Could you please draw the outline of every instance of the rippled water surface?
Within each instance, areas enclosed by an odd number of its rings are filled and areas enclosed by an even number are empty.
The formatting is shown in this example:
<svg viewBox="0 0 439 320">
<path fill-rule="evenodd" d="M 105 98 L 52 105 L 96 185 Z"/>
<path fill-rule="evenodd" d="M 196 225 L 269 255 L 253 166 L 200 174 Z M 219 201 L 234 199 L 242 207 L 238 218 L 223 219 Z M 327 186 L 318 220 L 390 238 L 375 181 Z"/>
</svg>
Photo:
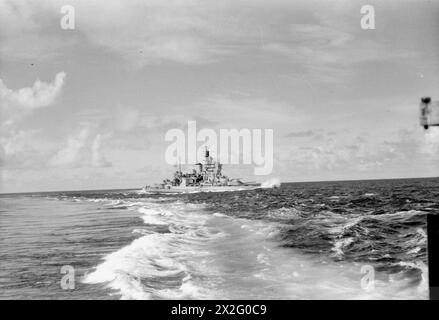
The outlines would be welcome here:
<svg viewBox="0 0 439 320">
<path fill-rule="evenodd" d="M 384 299 L 424 299 L 428 297 L 426 218 L 427 213 L 439 212 L 439 179 L 425 179 L 300 183 L 282 184 L 281 188 L 231 192 L 176 195 L 154 195 L 142 194 L 135 190 L 60 192 L 0 196 L 0 299 L 204 299 Z M 75 269 L 75 290 L 63 290 L 60 285 L 61 266 L 70 265 Z"/>
</svg>

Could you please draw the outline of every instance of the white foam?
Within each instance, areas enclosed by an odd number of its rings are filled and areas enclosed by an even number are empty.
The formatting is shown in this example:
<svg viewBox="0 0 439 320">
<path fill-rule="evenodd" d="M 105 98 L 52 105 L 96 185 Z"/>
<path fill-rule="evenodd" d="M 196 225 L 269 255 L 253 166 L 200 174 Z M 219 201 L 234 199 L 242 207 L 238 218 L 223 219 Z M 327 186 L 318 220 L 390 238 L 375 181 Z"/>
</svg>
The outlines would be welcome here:
<svg viewBox="0 0 439 320">
<path fill-rule="evenodd" d="M 141 237 L 135 240 L 129 245 L 117 251 L 106 256 L 103 263 L 97 266 L 95 271 L 86 276 L 85 283 L 100 283 L 113 281 L 121 275 L 127 275 L 138 276 L 147 274 L 152 275 L 168 275 L 185 270 L 179 264 L 165 263 L 166 270 L 160 272 L 158 269 L 151 267 L 150 262 L 152 261 L 164 264 L 162 256 L 164 247 L 162 243 L 167 234 L 162 235 L 154 234 Z"/>
<path fill-rule="evenodd" d="M 349 237 L 350 238 L 345 238 L 339 239 L 335 241 L 334 246 L 331 250 L 334 252 L 335 256 L 340 257 L 341 257 L 345 254 L 344 253 L 343 249 L 353 243 L 354 239 Z"/>
<path fill-rule="evenodd" d="M 280 179 L 276 178 L 272 178 L 266 181 L 261 184 L 261 188 L 273 188 L 280 187 L 281 184 Z"/>
<path fill-rule="evenodd" d="M 278 224 L 231 217 L 203 212 L 201 205 L 187 205 L 182 202 L 156 204 L 143 202 L 133 207 L 137 209 L 146 223 L 157 222 L 169 225 L 170 233 L 158 233 L 148 234 L 140 228 L 135 231 L 143 235 L 125 247 L 105 257 L 103 262 L 97 266 L 95 270 L 84 278 L 84 283 L 104 283 L 119 293 L 123 299 L 214 299 L 218 298 L 227 299 L 239 298 L 260 299 L 298 298 L 313 299 L 339 298 L 344 299 L 355 298 L 359 299 L 402 298 L 425 298 L 428 292 L 423 283 L 418 287 L 409 286 L 407 279 L 396 279 L 392 282 L 377 280 L 374 291 L 366 291 L 361 288 L 361 265 L 345 262 L 322 261 L 321 256 L 303 255 L 297 250 L 289 248 L 280 248 L 276 242 L 270 240 L 278 231 Z M 346 218 L 339 221 L 339 225 L 332 230 L 333 233 L 341 233 L 360 221 Z M 333 251 L 337 254 L 343 255 L 343 250 L 354 240 L 340 237 L 335 241 Z"/>
<path fill-rule="evenodd" d="M 345 223 L 340 223 L 339 225 L 335 225 L 335 226 L 328 229 L 328 232 L 332 234 L 342 234 L 347 230 L 356 225 L 360 222 L 366 217 L 364 216 L 359 216 L 361 217 L 351 218 L 348 217 L 344 218 L 340 218 L 340 220 L 341 222 L 348 221 Z"/>
<path fill-rule="evenodd" d="M 175 239 L 175 235 L 169 234 L 150 234 L 134 240 L 131 244 L 105 257 L 104 262 L 97 266 L 95 270 L 84 278 L 83 282 L 91 284 L 102 283 L 108 283 L 109 287 L 118 291 L 121 295 L 123 299 L 149 299 L 151 296 L 151 292 L 147 293 L 140 279 L 147 279 L 153 277 L 171 277 L 186 276 L 187 268 L 185 264 L 178 260 L 179 252 L 174 250 L 171 242 Z"/>
<path fill-rule="evenodd" d="M 196 257 L 208 254 L 203 248 L 205 241 L 228 235 L 220 229 L 205 226 L 205 221 L 211 216 L 197 212 L 200 206 L 191 206 L 191 211 L 182 203 L 177 202 L 172 204 L 163 205 L 160 207 L 144 203 L 137 209 L 146 224 L 168 224 L 171 233 L 156 233 L 148 234 L 149 230 L 136 229 L 132 231 L 144 235 L 130 244 L 106 256 L 103 262 L 84 278 L 82 282 L 92 284 L 105 283 L 120 294 L 122 299 L 149 299 L 157 297 L 171 299 L 201 298 L 209 296 L 204 289 L 191 280 L 190 272 L 195 272 L 191 261 Z M 157 279 L 151 283 L 151 279 L 163 277 L 165 279 L 170 277 L 172 285 L 168 288 L 157 287 Z M 181 281 L 180 286 L 177 281 Z"/>
<path fill-rule="evenodd" d="M 138 212 L 147 215 L 159 215 L 163 214 L 163 212 L 159 210 L 148 207 L 140 207 L 139 209 L 138 207 Z"/>
<path fill-rule="evenodd" d="M 227 215 L 221 213 L 217 213 L 217 212 L 213 214 L 213 216 L 220 217 L 227 217 Z"/>
<path fill-rule="evenodd" d="M 257 256 L 257 259 L 258 263 L 266 265 L 270 265 L 269 259 L 267 255 L 263 253 L 259 253 Z"/>
</svg>

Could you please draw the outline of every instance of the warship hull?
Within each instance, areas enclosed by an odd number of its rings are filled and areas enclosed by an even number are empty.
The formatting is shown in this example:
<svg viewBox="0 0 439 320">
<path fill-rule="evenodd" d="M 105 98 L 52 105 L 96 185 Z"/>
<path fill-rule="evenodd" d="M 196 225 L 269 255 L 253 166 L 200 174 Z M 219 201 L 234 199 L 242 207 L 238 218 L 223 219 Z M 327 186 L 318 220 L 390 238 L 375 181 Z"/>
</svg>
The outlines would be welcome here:
<svg viewBox="0 0 439 320">
<path fill-rule="evenodd" d="M 249 190 L 253 190 L 261 187 L 261 184 L 253 184 L 251 185 L 227 186 L 189 186 L 185 187 L 173 186 L 169 188 L 151 187 L 146 187 L 142 189 L 143 192 L 151 194 L 175 194 L 188 193 L 211 192 L 227 192 Z"/>
</svg>

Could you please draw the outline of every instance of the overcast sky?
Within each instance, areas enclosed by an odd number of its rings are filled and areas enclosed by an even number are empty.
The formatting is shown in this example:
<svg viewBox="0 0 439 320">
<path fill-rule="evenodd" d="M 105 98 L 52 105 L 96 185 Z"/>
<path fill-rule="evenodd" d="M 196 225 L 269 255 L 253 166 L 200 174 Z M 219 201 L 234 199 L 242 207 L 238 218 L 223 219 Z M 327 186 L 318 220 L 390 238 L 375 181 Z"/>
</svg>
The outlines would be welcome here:
<svg viewBox="0 0 439 320">
<path fill-rule="evenodd" d="M 434 128 L 425 132 L 418 124 L 419 97 L 429 95 L 436 101 L 439 97 L 439 1 L 311 1 L 261 0 L 110 1 L 0 1 L 0 77 L 1 119 L 0 156 L 2 176 L 0 192 L 139 187 L 171 175 L 174 168 L 164 162 L 164 152 L 169 144 L 163 137 L 170 128 L 184 128 L 188 120 L 197 120 L 198 128 L 274 128 L 274 170 L 270 176 L 253 176 L 253 166 L 224 167 L 230 175 L 260 181 L 276 176 L 282 181 L 334 180 L 439 176 L 439 132 Z M 369 3 L 375 7 L 376 30 L 362 30 L 360 7 Z M 66 4 L 74 5 L 76 16 L 75 30 L 62 30 L 60 8 Z"/>
</svg>

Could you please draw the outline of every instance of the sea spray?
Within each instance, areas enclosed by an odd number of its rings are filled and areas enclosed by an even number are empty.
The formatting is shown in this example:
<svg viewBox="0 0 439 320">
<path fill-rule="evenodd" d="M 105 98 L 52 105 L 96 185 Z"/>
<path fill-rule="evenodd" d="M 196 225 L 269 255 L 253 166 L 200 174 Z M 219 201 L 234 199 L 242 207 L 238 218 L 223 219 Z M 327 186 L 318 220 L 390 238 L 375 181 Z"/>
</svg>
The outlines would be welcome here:
<svg viewBox="0 0 439 320">
<path fill-rule="evenodd" d="M 261 187 L 264 188 L 276 188 L 280 187 L 281 184 L 280 179 L 276 178 L 272 178 L 268 180 L 267 180 L 261 184 Z"/>
</svg>

